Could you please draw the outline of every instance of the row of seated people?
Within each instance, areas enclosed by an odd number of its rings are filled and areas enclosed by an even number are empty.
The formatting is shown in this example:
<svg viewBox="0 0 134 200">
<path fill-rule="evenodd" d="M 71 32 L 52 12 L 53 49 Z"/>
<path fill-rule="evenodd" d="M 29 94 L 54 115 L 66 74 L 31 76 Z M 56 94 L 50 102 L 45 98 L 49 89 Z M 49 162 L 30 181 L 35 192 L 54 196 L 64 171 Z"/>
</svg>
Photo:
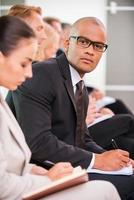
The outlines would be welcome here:
<svg viewBox="0 0 134 200">
<path fill-rule="evenodd" d="M 76 83 L 84 83 L 82 79 L 85 73 L 91 71 L 95 68 L 101 57 L 103 52 L 107 49 L 105 28 L 101 21 L 93 17 L 86 17 L 78 20 L 71 28 L 70 36 L 65 42 L 65 52 L 56 58 L 50 59 L 44 62 L 38 62 L 33 65 L 33 78 L 28 80 L 14 92 L 9 92 L 7 99 L 10 106 L 12 101 L 17 119 L 23 131 L 29 147 L 32 152 L 32 159 L 40 162 L 43 164 L 45 160 L 50 160 L 55 163 L 62 161 L 69 161 L 74 167 L 80 165 L 88 170 L 90 168 L 94 168 L 107 171 L 120 169 L 131 164 L 133 167 L 133 152 L 130 148 L 130 141 L 133 142 L 133 125 L 134 123 L 133 116 L 127 115 L 116 115 L 108 119 L 101 122 L 102 128 L 97 129 L 100 137 L 99 142 L 101 142 L 101 138 L 104 138 L 107 149 L 111 144 L 111 137 L 116 140 L 120 146 L 122 140 L 122 149 L 106 151 L 103 147 L 96 144 L 92 139 L 90 134 L 94 136 L 97 132 L 96 127 L 99 123 L 89 127 L 89 133 L 86 126 L 85 121 L 87 110 L 88 99 L 86 93 L 81 105 L 85 105 L 82 111 L 82 119 L 79 114 L 75 98 L 75 94 L 78 88 Z M 105 180 L 109 181 L 115 185 L 122 199 L 133 198 L 133 175 L 124 177 L 119 175 L 115 176 L 89 173 L 90 180 Z M 77 127 L 81 130 L 81 135 L 78 136 Z M 107 140 L 103 135 L 105 131 L 107 134 Z M 78 123 L 79 119 L 81 126 L 78 127 Z M 103 124 L 104 122 L 109 123 L 110 120 L 110 124 Z M 83 89 L 85 90 L 85 86 L 83 85 Z M 76 140 L 80 136 L 80 140 Z M 92 33 L 96 30 L 94 34 Z"/>
<path fill-rule="evenodd" d="M 50 171 L 29 162 L 31 157 L 31 152 L 27 144 L 21 129 L 2 96 L 0 94 L 0 162 L 1 160 L 0 169 L 0 199 L 3 200 L 15 200 L 13 199 L 21 200 L 24 194 L 30 191 L 33 191 L 56 180 L 73 173 L 73 166 L 68 162 L 57 163 Z M 17 12 L 24 20 L 23 22 L 19 17 L 7 16 L 0 17 L 0 39 L 1 37 L 0 46 L 0 85 L 10 90 L 14 90 L 23 82 L 28 78 L 32 78 L 32 69 L 31 65 L 35 58 L 39 43 L 42 41 L 36 39 L 39 37 L 43 39 L 44 28 L 41 16 L 41 9 L 36 7 L 21 5 L 16 5 L 11 8 L 10 15 L 14 15 L 17 16 Z M 87 184 L 81 185 L 44 198 L 42 198 L 48 200 L 76 199 L 81 200 L 82 198 L 95 200 L 99 199 L 106 200 L 110 200 L 112 195 L 112 200 L 121 200 L 114 186 L 108 182 L 100 181 L 89 181 Z M 28 24 L 30 24 L 37 31 L 33 31 Z M 31 118 L 29 123 L 33 123 Z M 46 152 L 46 154 L 50 152 Z"/>
</svg>

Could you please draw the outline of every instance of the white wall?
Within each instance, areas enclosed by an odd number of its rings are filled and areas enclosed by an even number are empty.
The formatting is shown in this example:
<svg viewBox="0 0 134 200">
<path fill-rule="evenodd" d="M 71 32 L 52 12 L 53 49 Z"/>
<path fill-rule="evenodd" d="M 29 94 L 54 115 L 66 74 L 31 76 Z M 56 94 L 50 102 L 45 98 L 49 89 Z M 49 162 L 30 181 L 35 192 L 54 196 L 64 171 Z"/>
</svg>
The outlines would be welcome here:
<svg viewBox="0 0 134 200">
<path fill-rule="evenodd" d="M 42 6 L 41 7 L 43 10 L 45 16 L 52 16 L 57 17 L 64 21 L 69 22 L 73 22 L 79 18 L 82 17 L 92 15 L 98 17 L 104 22 L 105 22 L 105 16 L 104 12 L 105 0 L 26 0 L 26 3 L 38 6 Z"/>
<path fill-rule="evenodd" d="M 59 0 L 26 0 L 26 3 L 32 5 L 41 6 L 41 7 L 43 10 L 43 15 L 46 16 L 51 16 L 59 18 L 61 21 L 68 22 L 72 23 L 79 18 L 86 16 L 93 16 L 97 17 L 102 20 L 102 21 L 106 26 L 106 14 L 105 10 L 106 0 Z M 96 86 L 102 89 L 105 89 L 105 74 L 106 62 L 106 58 L 105 53 L 104 55 L 96 70 L 93 70 L 95 71 L 91 73 L 86 75 L 85 79 L 87 84 L 95 85 Z"/>
<path fill-rule="evenodd" d="M 26 0 L 26 4 L 32 5 L 39 6 L 42 8 L 43 12 L 43 16 L 51 16 L 59 18 L 62 21 L 72 23 L 79 18 L 86 16 L 93 16 L 97 17 L 102 20 L 102 21 L 106 26 L 106 14 L 105 10 L 106 0 Z M 104 55 L 96 70 L 95 70 L 91 73 L 86 75 L 85 80 L 88 85 L 95 85 L 95 86 L 100 88 L 101 89 L 105 89 L 105 76 L 106 62 L 106 58 L 105 53 Z M 7 90 L 2 90 L 2 92 L 4 95 L 5 97 L 6 91 Z"/>
</svg>

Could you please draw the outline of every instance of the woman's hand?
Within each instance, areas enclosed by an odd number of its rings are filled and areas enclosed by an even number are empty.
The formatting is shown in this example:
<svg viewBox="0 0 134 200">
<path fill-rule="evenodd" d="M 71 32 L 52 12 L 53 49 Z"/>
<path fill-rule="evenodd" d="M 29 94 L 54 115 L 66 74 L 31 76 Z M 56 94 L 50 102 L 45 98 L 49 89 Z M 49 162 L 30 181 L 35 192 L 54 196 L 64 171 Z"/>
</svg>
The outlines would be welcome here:
<svg viewBox="0 0 134 200">
<path fill-rule="evenodd" d="M 35 165 L 33 165 L 31 172 L 31 174 L 40 175 L 46 175 L 46 174 L 48 170 L 47 170 L 42 167 Z"/>
<path fill-rule="evenodd" d="M 73 172 L 73 168 L 71 164 L 67 162 L 62 162 L 55 164 L 46 174 L 50 179 L 54 181 L 55 180 L 59 179 L 72 173 Z"/>
</svg>

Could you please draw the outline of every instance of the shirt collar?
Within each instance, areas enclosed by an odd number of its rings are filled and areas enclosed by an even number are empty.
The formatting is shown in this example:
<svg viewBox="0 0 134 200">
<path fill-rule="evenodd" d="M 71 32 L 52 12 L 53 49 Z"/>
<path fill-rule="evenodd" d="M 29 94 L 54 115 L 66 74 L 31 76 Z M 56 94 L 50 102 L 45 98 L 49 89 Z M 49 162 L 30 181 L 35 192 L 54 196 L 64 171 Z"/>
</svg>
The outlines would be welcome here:
<svg viewBox="0 0 134 200">
<path fill-rule="evenodd" d="M 78 72 L 69 64 L 69 65 L 71 76 L 72 83 L 73 87 L 80 81 L 82 80 Z"/>
</svg>

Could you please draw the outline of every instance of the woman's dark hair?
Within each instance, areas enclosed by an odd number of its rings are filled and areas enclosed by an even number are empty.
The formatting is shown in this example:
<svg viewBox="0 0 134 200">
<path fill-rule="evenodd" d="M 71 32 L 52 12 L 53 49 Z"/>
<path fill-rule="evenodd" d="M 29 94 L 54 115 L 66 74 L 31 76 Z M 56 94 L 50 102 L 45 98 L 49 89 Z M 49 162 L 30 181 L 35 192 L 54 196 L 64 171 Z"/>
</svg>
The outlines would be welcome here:
<svg viewBox="0 0 134 200">
<path fill-rule="evenodd" d="M 17 46 L 20 40 L 26 38 L 24 39 L 34 38 L 36 37 L 35 34 L 31 28 L 23 21 L 17 17 L 11 16 L 4 16 L 0 17 L 0 51 L 6 56 L 10 54 L 10 52 L 17 48 Z"/>
</svg>

